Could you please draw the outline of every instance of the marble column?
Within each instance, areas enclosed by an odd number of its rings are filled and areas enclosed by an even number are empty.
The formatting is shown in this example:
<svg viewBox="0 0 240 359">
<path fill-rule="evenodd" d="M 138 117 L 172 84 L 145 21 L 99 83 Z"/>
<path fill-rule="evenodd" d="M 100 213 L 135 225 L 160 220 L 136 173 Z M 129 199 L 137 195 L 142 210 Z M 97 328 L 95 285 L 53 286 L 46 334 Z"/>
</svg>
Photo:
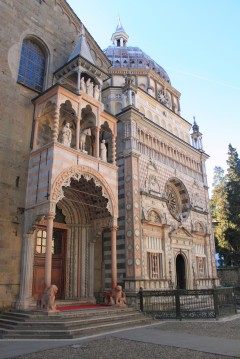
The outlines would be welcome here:
<svg viewBox="0 0 240 359">
<path fill-rule="evenodd" d="M 100 129 L 97 127 L 95 127 L 95 136 L 94 151 L 94 157 L 99 158 L 100 154 L 99 156 L 99 135 Z"/>
<path fill-rule="evenodd" d="M 53 228 L 53 222 L 55 215 L 51 213 L 47 217 L 47 232 L 46 247 L 45 266 L 45 286 L 48 287 L 51 285 L 51 281 L 52 261 L 52 248 Z"/>
<path fill-rule="evenodd" d="M 77 73 L 77 94 L 80 94 L 80 89 L 81 81 L 80 83 L 81 77 L 81 71 L 79 67 L 78 66 Z"/>
<path fill-rule="evenodd" d="M 125 93 L 122 93 L 121 97 L 122 101 L 122 108 L 125 108 L 126 106 L 126 98 Z"/>
<path fill-rule="evenodd" d="M 128 105 L 132 105 L 132 93 L 131 89 L 128 89 Z"/>
<path fill-rule="evenodd" d="M 89 291 L 89 299 L 93 299 L 94 297 L 94 252 L 95 240 L 91 240 L 89 243 L 89 287 L 88 285 Z"/>
<path fill-rule="evenodd" d="M 80 146 L 80 129 L 81 113 L 81 104 L 79 104 L 78 107 L 77 121 L 76 126 L 76 150 L 79 150 Z"/>
<path fill-rule="evenodd" d="M 81 298 L 85 298 L 86 296 L 86 267 L 87 249 L 87 238 L 88 232 L 87 228 L 83 226 L 81 230 L 81 259 L 80 264 L 81 268 L 80 273 L 80 296 Z"/>
<path fill-rule="evenodd" d="M 111 262 L 112 280 L 112 289 L 114 289 L 117 285 L 117 262 L 116 245 L 116 240 L 117 228 L 115 225 L 111 230 Z"/>
<path fill-rule="evenodd" d="M 20 294 L 16 304 L 17 309 L 28 309 L 32 301 L 32 291 L 33 269 L 33 263 L 34 241 L 34 234 L 32 233 L 28 234 L 28 233 L 23 236 L 22 262 L 21 265 L 20 288 Z"/>
</svg>

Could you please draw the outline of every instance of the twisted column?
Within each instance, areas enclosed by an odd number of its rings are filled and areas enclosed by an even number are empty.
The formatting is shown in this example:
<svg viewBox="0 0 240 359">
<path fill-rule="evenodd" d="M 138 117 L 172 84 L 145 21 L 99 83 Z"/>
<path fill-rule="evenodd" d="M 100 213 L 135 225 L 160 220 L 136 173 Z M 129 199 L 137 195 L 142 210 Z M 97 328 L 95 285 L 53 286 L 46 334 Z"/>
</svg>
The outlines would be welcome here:
<svg viewBox="0 0 240 359">
<path fill-rule="evenodd" d="M 59 129 L 59 106 L 56 104 L 54 111 L 53 128 L 53 141 L 56 142 L 57 142 Z"/>
</svg>

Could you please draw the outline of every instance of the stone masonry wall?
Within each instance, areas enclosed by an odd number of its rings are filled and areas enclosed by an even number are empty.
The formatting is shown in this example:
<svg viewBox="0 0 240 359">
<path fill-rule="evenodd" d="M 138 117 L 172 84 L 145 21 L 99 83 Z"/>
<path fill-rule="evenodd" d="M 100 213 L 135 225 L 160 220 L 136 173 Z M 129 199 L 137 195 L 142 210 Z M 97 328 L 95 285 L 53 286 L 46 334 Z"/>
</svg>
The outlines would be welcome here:
<svg viewBox="0 0 240 359">
<path fill-rule="evenodd" d="M 30 149 L 33 114 L 33 106 L 31 100 L 39 94 L 24 86 L 17 83 L 18 70 L 22 43 L 23 39 L 29 36 L 35 37 L 44 43 L 48 53 L 46 87 L 51 86 L 53 72 L 63 64 L 73 49 L 79 34 L 76 25 L 79 21 L 75 15 L 67 16 L 66 12 L 70 11 L 64 0 L 49 0 L 45 2 L 36 0 L 1 0 L 0 5 L 0 21 L 1 25 L 0 58 L 1 67 L 0 72 L 0 90 L 1 100 L 0 104 L 1 122 L 0 147 L 0 193 L 1 197 L 0 220 L 0 271 L 1 275 L 0 288 L 0 307 L 10 307 L 18 297 L 19 285 L 24 209 L 25 205 L 25 193 L 27 178 L 27 172 Z"/>
</svg>

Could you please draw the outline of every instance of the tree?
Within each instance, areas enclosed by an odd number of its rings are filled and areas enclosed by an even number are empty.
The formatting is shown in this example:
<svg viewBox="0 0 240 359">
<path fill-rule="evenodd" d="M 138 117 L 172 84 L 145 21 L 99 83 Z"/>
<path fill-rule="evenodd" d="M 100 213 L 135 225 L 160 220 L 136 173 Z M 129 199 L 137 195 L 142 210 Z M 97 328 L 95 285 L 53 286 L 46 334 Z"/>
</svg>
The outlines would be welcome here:
<svg viewBox="0 0 240 359">
<path fill-rule="evenodd" d="M 228 163 L 226 190 L 228 206 L 227 211 L 228 222 L 228 226 L 225 230 L 225 237 L 229 243 L 232 249 L 232 264 L 240 264 L 240 161 L 236 149 L 229 144 L 228 156 L 227 165 Z"/>
<path fill-rule="evenodd" d="M 211 206 L 216 246 L 217 253 L 219 253 L 220 261 L 220 265 L 240 265 L 240 161 L 236 149 L 229 143 L 227 166 L 228 164 L 227 175 L 224 174 L 224 170 L 220 167 L 214 167 L 214 178 L 211 202 Z"/>
<path fill-rule="evenodd" d="M 210 203 L 212 215 L 212 219 L 214 228 L 214 232 L 216 248 L 216 251 L 219 255 L 219 261 L 221 266 L 227 264 L 231 261 L 231 249 L 228 243 L 225 239 L 225 231 L 228 225 L 227 216 L 227 207 L 228 205 L 226 195 L 226 178 L 224 172 L 224 170 L 220 167 L 215 166 L 214 170 L 213 185 L 212 195 Z"/>
</svg>

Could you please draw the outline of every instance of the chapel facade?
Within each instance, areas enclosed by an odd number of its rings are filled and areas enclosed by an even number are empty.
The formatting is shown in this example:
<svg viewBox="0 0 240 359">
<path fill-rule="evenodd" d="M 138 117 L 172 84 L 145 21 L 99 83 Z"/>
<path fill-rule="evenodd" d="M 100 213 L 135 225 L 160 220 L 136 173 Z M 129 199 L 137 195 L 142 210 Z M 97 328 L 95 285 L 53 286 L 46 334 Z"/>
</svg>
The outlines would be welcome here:
<svg viewBox="0 0 240 359">
<path fill-rule="evenodd" d="M 1 255 L 0 267 L 2 282 L 0 288 L 0 307 L 14 306 L 29 309 L 47 285 L 55 284 L 58 288 L 57 298 L 94 302 L 97 294 L 121 284 L 126 292 L 138 292 L 141 287 L 145 289 L 175 289 L 210 288 L 218 284 L 215 262 L 215 252 L 210 213 L 205 162 L 209 156 L 203 150 L 201 134 L 195 120 L 193 126 L 180 115 L 180 93 L 173 87 L 166 71 L 140 49 L 128 46 L 128 36 L 120 21 L 112 37 L 112 44 L 103 52 L 65 0 L 24 0 L 10 1 L 4 0 L 1 4 L 1 21 L 4 26 L 1 56 L 1 111 L 2 115 L 1 156 Z"/>
</svg>

